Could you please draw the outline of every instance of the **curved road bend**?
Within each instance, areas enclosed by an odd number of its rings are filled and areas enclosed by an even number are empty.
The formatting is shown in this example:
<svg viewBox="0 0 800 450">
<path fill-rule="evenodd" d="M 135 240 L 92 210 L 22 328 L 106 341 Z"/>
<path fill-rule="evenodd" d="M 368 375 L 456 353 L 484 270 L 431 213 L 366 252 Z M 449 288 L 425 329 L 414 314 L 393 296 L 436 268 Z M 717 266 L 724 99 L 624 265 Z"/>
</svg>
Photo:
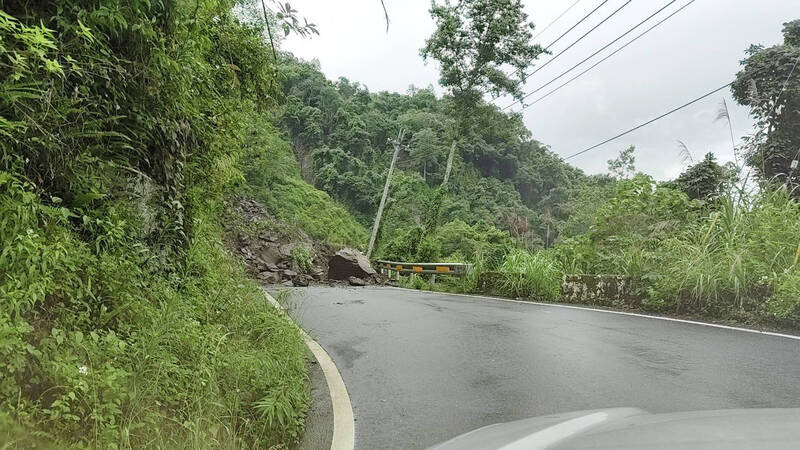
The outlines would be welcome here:
<svg viewBox="0 0 800 450">
<path fill-rule="evenodd" d="M 293 316 L 329 353 L 342 373 L 355 413 L 356 449 L 422 449 L 484 425 L 553 413 L 587 409 L 628 406 L 655 412 L 732 408 L 777 407 L 800 407 L 800 340 L 673 322 L 590 311 L 387 288 L 348 288 L 314 287 L 299 289 L 293 300 Z"/>
</svg>

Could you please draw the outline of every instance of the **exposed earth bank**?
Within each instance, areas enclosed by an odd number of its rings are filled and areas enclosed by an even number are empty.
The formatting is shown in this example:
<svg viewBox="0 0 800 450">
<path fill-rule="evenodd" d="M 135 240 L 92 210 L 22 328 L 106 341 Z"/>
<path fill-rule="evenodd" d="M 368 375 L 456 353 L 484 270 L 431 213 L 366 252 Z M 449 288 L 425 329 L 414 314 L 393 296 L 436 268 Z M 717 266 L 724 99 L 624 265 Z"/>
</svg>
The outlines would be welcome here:
<svg viewBox="0 0 800 450">
<path fill-rule="evenodd" d="M 361 286 L 386 283 L 388 279 L 376 272 L 365 255 L 359 250 L 348 247 L 339 247 L 313 239 L 300 229 L 285 223 L 270 215 L 263 206 L 254 200 L 239 197 L 230 200 L 227 206 L 227 215 L 230 219 L 226 229 L 226 242 L 233 253 L 243 261 L 251 275 L 266 285 L 280 285 L 289 287 L 313 284 L 347 284 L 355 286 Z"/>
</svg>

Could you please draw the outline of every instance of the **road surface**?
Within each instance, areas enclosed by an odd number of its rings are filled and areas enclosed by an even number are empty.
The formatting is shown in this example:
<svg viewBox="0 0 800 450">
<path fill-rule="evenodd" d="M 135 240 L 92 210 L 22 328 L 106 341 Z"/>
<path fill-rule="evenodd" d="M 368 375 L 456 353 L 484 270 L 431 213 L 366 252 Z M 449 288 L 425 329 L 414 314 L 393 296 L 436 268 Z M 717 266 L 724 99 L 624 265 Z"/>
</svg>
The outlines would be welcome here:
<svg viewBox="0 0 800 450">
<path fill-rule="evenodd" d="M 356 449 L 421 449 L 485 425 L 541 415 L 578 410 L 629 406 L 655 413 L 705 409 L 771 407 L 800 407 L 800 341 L 790 339 L 682 323 L 584 310 L 388 288 L 350 288 L 312 287 L 298 290 L 291 304 L 292 316 L 327 350 L 337 365 L 348 388 L 355 416 Z"/>
</svg>

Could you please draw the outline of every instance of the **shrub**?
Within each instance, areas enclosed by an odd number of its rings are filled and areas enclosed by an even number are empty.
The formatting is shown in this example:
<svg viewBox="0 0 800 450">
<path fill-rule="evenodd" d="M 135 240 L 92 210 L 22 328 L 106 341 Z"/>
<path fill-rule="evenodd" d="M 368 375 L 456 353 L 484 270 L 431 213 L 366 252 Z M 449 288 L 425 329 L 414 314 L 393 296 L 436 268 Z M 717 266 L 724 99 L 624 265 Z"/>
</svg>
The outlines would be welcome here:
<svg viewBox="0 0 800 450">
<path fill-rule="evenodd" d="M 441 259 L 441 243 L 436 236 L 432 236 L 428 235 L 423 239 L 418 248 L 414 261 L 417 262 L 439 262 Z"/>
<path fill-rule="evenodd" d="M 401 279 L 401 285 L 407 288 L 421 290 L 431 290 L 431 284 L 425 279 L 423 275 L 416 275 L 412 276 L 410 275 Z"/>
<path fill-rule="evenodd" d="M 152 269 L 158 256 L 136 237 L 134 214 L 123 200 L 85 220 L 97 227 L 93 242 L 83 242 L 72 228 L 73 210 L 46 206 L 35 186 L 14 172 L 0 172 L 0 239 L 5 244 L 0 254 L 0 292 L 4 301 L 0 313 L 0 406 L 36 435 L 54 440 L 59 448 L 69 445 L 107 447 L 115 446 L 177 448 L 196 441 L 212 446 L 227 446 L 238 441 L 264 447 L 294 440 L 301 430 L 308 401 L 304 345 L 296 328 L 283 316 L 265 303 L 259 287 L 245 277 L 243 269 L 223 250 L 220 227 L 215 218 L 218 201 L 210 201 L 199 192 L 191 195 L 195 221 L 184 264 L 171 266 L 169 273 Z M 277 405 L 275 410 L 262 407 L 265 402 Z M 8 423 L 0 423 L 0 434 L 5 433 Z"/>
<path fill-rule="evenodd" d="M 313 261 L 313 256 L 311 250 L 308 246 L 302 245 L 296 245 L 292 248 L 291 255 L 293 260 L 300 270 L 304 272 L 308 272 L 312 269 Z"/>
<path fill-rule="evenodd" d="M 424 231 L 421 227 L 415 227 L 400 233 L 392 239 L 382 248 L 380 253 L 384 259 L 399 261 L 424 262 L 422 261 L 411 261 L 416 259 L 420 243 L 423 237 Z"/>
<path fill-rule="evenodd" d="M 459 219 L 438 227 L 434 233 L 426 235 L 422 227 L 415 227 L 399 234 L 383 246 L 379 253 L 382 258 L 401 261 L 430 262 L 453 262 L 458 261 L 473 262 L 484 261 L 488 268 L 495 268 L 501 264 L 504 257 L 513 246 L 513 240 L 509 234 L 494 227 L 481 224 L 469 225 Z"/>
</svg>

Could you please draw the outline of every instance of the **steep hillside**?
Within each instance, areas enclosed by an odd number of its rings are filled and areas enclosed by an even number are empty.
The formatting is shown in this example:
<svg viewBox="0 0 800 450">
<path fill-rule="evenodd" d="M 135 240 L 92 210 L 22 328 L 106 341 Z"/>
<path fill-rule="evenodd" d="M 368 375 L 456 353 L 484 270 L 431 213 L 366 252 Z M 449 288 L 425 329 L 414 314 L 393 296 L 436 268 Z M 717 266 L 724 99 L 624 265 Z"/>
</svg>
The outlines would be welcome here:
<svg viewBox="0 0 800 450">
<path fill-rule="evenodd" d="M 305 347 L 296 326 L 265 302 L 261 291 L 223 246 L 224 199 L 240 190 L 251 124 L 279 106 L 274 59 L 260 27 L 240 22 L 232 1 L 162 2 L 92 2 L 62 0 L 51 2 L 5 1 L 0 8 L 0 319 L 0 441 L 30 448 L 49 441 L 57 448 L 269 448 L 294 442 L 302 431 L 309 398 Z M 295 212 L 310 206 L 317 217 L 330 206 L 329 198 L 300 183 L 289 185 L 299 199 L 292 207 Z M 332 218 L 323 225 L 340 230 L 330 240 L 356 239 L 364 231 Z"/>
<path fill-rule="evenodd" d="M 306 233 L 312 238 L 334 246 L 349 245 L 355 247 L 362 247 L 366 245 L 368 237 L 365 228 L 351 216 L 350 212 L 324 192 L 313 187 L 301 177 L 298 163 L 294 158 L 290 146 L 274 127 L 266 117 L 253 123 L 246 142 L 243 163 L 244 182 L 241 187 L 240 194 L 256 200 L 266 208 L 267 212 L 280 222 L 287 232 Z"/>
</svg>

